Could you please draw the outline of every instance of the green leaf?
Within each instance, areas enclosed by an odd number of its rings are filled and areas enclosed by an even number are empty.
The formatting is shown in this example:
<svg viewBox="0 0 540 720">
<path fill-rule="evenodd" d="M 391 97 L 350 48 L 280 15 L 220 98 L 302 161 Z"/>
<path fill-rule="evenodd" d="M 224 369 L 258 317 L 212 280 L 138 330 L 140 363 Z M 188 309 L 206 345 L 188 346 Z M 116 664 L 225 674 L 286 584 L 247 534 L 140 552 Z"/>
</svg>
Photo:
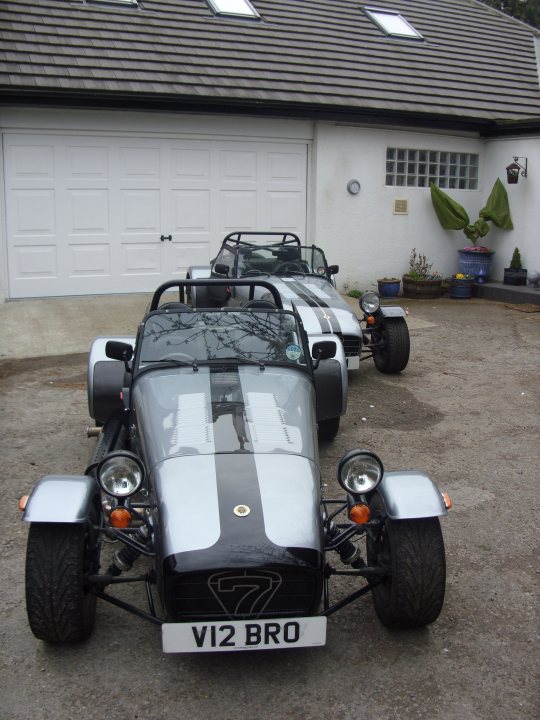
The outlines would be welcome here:
<svg viewBox="0 0 540 720">
<path fill-rule="evenodd" d="M 486 220 L 490 220 L 498 227 L 509 230 L 513 229 L 513 224 L 511 219 L 507 191 L 498 177 L 495 183 L 485 206 L 479 213 L 480 217 Z"/>
<path fill-rule="evenodd" d="M 440 223 L 442 227 L 446 229 L 463 230 L 469 225 L 470 220 L 466 210 L 442 190 L 432 183 L 430 186 L 432 203 Z"/>
</svg>

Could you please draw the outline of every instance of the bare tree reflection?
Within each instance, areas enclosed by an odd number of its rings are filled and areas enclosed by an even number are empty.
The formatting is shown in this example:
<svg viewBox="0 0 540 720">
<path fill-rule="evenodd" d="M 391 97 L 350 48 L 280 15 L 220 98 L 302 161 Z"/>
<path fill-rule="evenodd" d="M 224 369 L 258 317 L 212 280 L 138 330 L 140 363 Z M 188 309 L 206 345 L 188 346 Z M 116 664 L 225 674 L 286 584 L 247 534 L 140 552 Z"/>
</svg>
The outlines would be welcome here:
<svg viewBox="0 0 540 720">
<path fill-rule="evenodd" d="M 300 349 L 299 331 L 294 316 L 285 312 L 217 311 L 215 312 L 171 312 L 151 315 L 145 322 L 142 338 L 142 362 L 148 362 L 158 360 L 170 353 L 178 352 L 187 354 L 197 361 L 231 358 L 260 361 L 297 362 L 287 355 L 287 348 L 296 344 Z M 304 361 L 301 352 L 301 357 L 300 362 Z"/>
</svg>

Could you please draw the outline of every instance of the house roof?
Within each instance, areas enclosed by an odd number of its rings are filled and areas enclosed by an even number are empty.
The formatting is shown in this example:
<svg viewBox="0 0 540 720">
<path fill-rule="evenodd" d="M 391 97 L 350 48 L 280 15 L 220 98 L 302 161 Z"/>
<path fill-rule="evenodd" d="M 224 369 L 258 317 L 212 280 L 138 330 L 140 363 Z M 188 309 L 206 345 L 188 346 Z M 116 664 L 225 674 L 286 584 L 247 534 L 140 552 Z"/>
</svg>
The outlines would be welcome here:
<svg viewBox="0 0 540 720">
<path fill-rule="evenodd" d="M 540 120 L 539 67 L 534 44 L 540 44 L 538 31 L 474 0 L 378 0 L 368 5 L 398 11 L 425 37 L 424 41 L 389 38 L 363 13 L 358 0 L 252 0 L 262 20 L 217 17 L 204 0 L 140 0 L 138 7 L 75 0 L 6 0 L 0 4 L 0 90 L 6 102 L 27 101 L 70 104 L 134 104 L 138 106 L 271 112 L 288 115 L 391 119 L 421 118 L 465 126 L 491 127 Z"/>
</svg>

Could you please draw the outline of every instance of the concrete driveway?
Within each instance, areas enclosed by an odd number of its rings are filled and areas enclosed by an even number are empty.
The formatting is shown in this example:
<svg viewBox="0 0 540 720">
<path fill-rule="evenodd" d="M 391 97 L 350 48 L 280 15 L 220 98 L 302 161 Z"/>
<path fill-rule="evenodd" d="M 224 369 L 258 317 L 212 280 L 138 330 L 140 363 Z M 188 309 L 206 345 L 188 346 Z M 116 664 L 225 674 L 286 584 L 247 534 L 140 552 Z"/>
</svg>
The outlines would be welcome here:
<svg viewBox="0 0 540 720">
<path fill-rule="evenodd" d="M 328 645 L 322 649 L 204 656 L 163 656 L 157 628 L 112 606 L 99 604 L 95 633 L 86 644 L 65 649 L 48 647 L 33 638 L 27 626 L 24 603 L 24 562 L 27 531 L 16 509 L 18 499 L 43 473 L 81 473 L 95 441 L 86 439 L 86 350 L 93 335 L 133 333 L 146 304 L 145 295 L 131 308 L 123 297 L 112 313 L 96 300 L 85 301 L 85 310 L 68 309 L 66 301 L 43 301 L 44 314 L 28 306 L 16 323 L 24 350 L 7 349 L 4 331 L 0 363 L 0 446 L 5 528 L 2 539 L 0 718 L 4 720 L 50 719 L 197 720 L 232 720 L 241 716 L 258 720 L 423 720 L 527 720 L 538 716 L 538 519 L 540 315 L 484 300 L 408 301 L 413 353 L 408 368 L 400 376 L 383 376 L 368 361 L 350 376 L 349 410 L 336 441 L 320 448 L 325 493 L 334 494 L 336 462 L 346 450 L 359 445 L 378 451 L 388 469 L 417 468 L 424 470 L 454 499 L 454 510 L 442 521 L 447 553 L 447 594 L 441 617 L 422 632 L 392 632 L 379 625 L 368 596 L 329 618 Z"/>
</svg>

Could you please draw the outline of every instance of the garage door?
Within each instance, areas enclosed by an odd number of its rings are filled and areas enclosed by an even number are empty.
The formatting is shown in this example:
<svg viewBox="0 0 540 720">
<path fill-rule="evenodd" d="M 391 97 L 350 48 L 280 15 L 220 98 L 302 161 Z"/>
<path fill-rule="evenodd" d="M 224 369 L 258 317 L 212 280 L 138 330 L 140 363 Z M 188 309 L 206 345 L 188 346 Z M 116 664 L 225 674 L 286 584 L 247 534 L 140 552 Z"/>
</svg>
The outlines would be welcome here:
<svg viewBox="0 0 540 720">
<path fill-rule="evenodd" d="M 158 139 L 14 134 L 4 135 L 4 156 L 9 279 L 10 298 L 137 292 L 148 292 L 165 280 L 183 276 L 189 264 L 206 264 L 214 256 L 224 235 L 234 230 L 291 230 L 305 237 L 307 145 L 301 143 Z"/>
</svg>

